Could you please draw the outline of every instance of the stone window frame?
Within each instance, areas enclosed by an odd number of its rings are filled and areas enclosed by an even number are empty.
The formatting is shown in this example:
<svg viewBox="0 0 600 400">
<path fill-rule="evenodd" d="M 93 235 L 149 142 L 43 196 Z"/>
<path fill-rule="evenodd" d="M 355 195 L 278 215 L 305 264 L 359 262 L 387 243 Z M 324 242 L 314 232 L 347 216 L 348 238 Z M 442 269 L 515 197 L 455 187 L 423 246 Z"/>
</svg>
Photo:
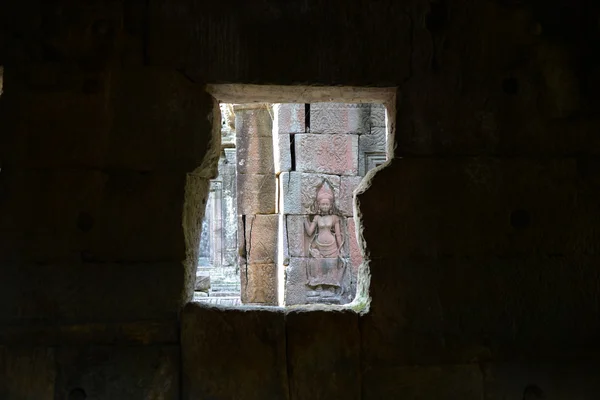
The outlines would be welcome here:
<svg viewBox="0 0 600 400">
<path fill-rule="evenodd" d="M 211 172 L 216 170 L 221 147 L 221 118 L 220 103 L 240 104 L 261 103 L 300 103 L 304 104 L 324 102 L 341 103 L 363 103 L 382 104 L 386 109 L 386 127 L 387 135 L 386 148 L 387 160 L 379 165 L 367 173 L 355 191 L 354 202 L 354 216 L 360 222 L 361 216 L 357 196 L 367 190 L 375 174 L 393 161 L 395 139 L 397 87 L 362 87 L 340 86 L 335 87 L 319 86 L 294 86 L 238 84 L 207 84 L 204 90 L 213 98 L 212 127 L 212 143 L 199 169 L 207 172 L 209 177 Z M 310 304 L 289 307 L 273 306 L 243 305 L 234 307 L 220 306 L 218 308 L 245 309 L 296 310 L 352 310 L 361 314 L 368 313 L 370 302 L 369 287 L 370 283 L 369 262 L 370 256 L 366 250 L 366 245 L 362 232 L 362 222 L 356 225 L 357 240 L 365 261 L 359 268 L 357 293 L 354 301 L 348 304 L 340 305 Z M 188 182 L 188 191 L 191 186 L 195 187 L 194 193 L 188 193 L 186 202 L 192 202 L 198 199 L 206 199 L 209 189 L 209 182 Z M 187 239 L 188 246 L 195 243 L 194 236 L 200 232 L 193 232 Z M 199 304 L 203 307 L 215 307 L 215 305 Z M 197 214 L 202 216 L 204 211 L 198 209 Z M 207 176 L 202 172 L 199 176 Z M 193 292 L 187 297 L 191 299 Z M 202 204 L 201 200 L 195 203 Z"/>
</svg>

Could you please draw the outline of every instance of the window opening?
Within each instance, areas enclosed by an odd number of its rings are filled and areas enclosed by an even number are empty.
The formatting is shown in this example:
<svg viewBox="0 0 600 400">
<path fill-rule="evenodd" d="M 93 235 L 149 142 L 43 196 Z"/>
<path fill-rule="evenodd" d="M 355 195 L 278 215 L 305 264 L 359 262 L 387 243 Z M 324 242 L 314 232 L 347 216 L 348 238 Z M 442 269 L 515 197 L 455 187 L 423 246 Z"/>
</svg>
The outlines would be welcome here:
<svg viewBox="0 0 600 400">
<path fill-rule="evenodd" d="M 195 294 L 194 299 L 200 302 L 228 306 L 258 305 L 287 307 L 315 304 L 348 305 L 354 302 L 359 289 L 360 269 L 366 264 L 360 242 L 359 223 L 355 208 L 355 192 L 366 175 L 389 159 L 389 125 L 384 104 L 378 103 L 340 103 L 315 101 L 307 103 L 221 103 L 221 155 L 218 166 L 218 176 L 211 181 L 202 227 Z"/>
</svg>

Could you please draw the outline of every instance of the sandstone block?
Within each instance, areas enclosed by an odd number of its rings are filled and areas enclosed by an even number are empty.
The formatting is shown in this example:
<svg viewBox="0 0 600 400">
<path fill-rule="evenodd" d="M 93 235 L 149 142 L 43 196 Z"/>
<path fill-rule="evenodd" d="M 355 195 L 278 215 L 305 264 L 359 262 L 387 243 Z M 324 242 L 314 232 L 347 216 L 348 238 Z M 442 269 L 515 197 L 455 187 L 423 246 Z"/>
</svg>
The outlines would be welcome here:
<svg viewBox="0 0 600 400">
<path fill-rule="evenodd" d="M 222 310 L 214 308 L 204 308 L 196 304 L 188 304 L 184 309 L 182 315 L 182 327 L 181 348 L 183 371 L 183 398 L 187 400 L 207 398 L 224 398 L 242 400 L 280 399 L 289 400 L 286 361 L 285 327 L 284 314 L 278 311 L 250 310 Z"/>
<path fill-rule="evenodd" d="M 324 134 L 320 135 L 306 134 L 296 134 L 295 139 L 296 170 L 302 172 L 324 173 L 342 175 L 356 175 L 358 171 L 358 135 L 334 135 Z"/>
<path fill-rule="evenodd" d="M 240 137 L 247 137 L 251 136 L 258 137 L 272 137 L 272 124 L 271 109 L 270 105 L 259 103 L 254 104 L 234 105 L 235 117 L 236 141 L 238 141 Z"/>
<path fill-rule="evenodd" d="M 236 135 L 237 165 L 237 172 L 240 174 L 247 174 L 256 173 L 261 174 L 274 173 L 273 140 L 271 136 L 260 136 L 249 134 L 241 134 Z"/>
<path fill-rule="evenodd" d="M 56 380 L 56 400 L 69 400 L 73 398 L 72 390 L 79 389 L 87 396 L 78 398 L 114 399 L 136 398 L 141 399 L 150 399 L 154 398 L 175 399 L 180 398 L 180 387 L 179 383 L 180 369 L 180 347 L 176 345 L 156 345 L 154 346 L 105 346 L 61 347 L 56 350 L 57 375 Z"/>
<path fill-rule="evenodd" d="M 206 116 L 211 113 L 214 105 L 212 97 L 192 83 L 179 72 L 144 66 L 146 67 L 123 70 L 114 79 L 114 87 L 112 91 L 115 113 L 112 119 L 111 130 L 106 161 L 106 165 L 119 168 L 126 167 L 138 170 L 174 169 L 188 172 L 201 164 L 209 141 L 212 135 L 212 125 Z"/>
<path fill-rule="evenodd" d="M 196 278 L 195 285 L 194 289 L 197 291 L 207 292 L 210 288 L 211 284 L 210 276 L 208 275 L 197 275 Z"/>
<path fill-rule="evenodd" d="M 4 264 L 0 272 L 0 281 L 5 282 L 9 288 L 0 292 L 0 313 L 6 321 L 22 319 L 28 320 L 95 321 L 171 320 L 176 323 L 178 311 L 183 303 L 182 292 L 184 288 L 184 265 L 179 261 L 171 263 L 84 263 L 62 264 Z M 103 293 L 111 293 L 104 297 Z"/>
<path fill-rule="evenodd" d="M 345 216 L 353 216 L 354 214 L 353 210 L 354 198 L 354 191 L 360 183 L 362 179 L 362 176 L 342 176 L 340 180 L 340 196 L 338 202 L 338 208 L 341 213 Z"/>
<path fill-rule="evenodd" d="M 360 376 L 360 335 L 358 327 L 358 315 L 353 312 L 331 312 L 315 311 L 313 312 L 289 312 L 286 318 L 288 358 L 287 362 L 293 367 L 290 374 L 290 387 L 291 397 L 295 399 L 361 399 Z"/>
<path fill-rule="evenodd" d="M 291 170 L 292 163 L 291 160 L 291 140 L 293 140 L 294 135 L 284 134 L 274 135 L 274 147 L 279 150 L 275 157 L 275 172 L 286 172 Z"/>
<path fill-rule="evenodd" d="M 483 376 L 477 364 L 468 364 L 466 365 L 431 366 L 415 366 L 380 368 L 373 368 L 366 372 L 363 379 L 363 387 L 364 399 L 368 400 L 401 398 L 410 400 L 425 399 L 456 400 L 454 399 L 479 400 L 484 398 Z"/>
<path fill-rule="evenodd" d="M 279 215 L 274 214 L 268 215 L 259 215 L 247 216 L 246 223 L 246 236 L 248 256 L 248 264 L 266 264 L 275 263 L 277 259 L 277 247 L 279 220 Z"/>
<path fill-rule="evenodd" d="M 237 186 L 238 190 L 237 194 L 238 210 L 238 214 L 242 215 L 265 214 L 271 214 L 275 213 L 276 191 L 276 179 L 274 175 L 270 174 L 237 174 Z"/>
<path fill-rule="evenodd" d="M 360 134 L 369 133 L 370 129 L 370 104 L 325 103 L 312 103 L 310 106 L 310 133 L 348 134 Z"/>
<path fill-rule="evenodd" d="M 386 110 L 384 104 L 372 104 L 370 111 L 370 121 L 371 133 L 373 133 L 374 128 L 386 128 Z"/>
<path fill-rule="evenodd" d="M 306 264 L 306 259 L 302 258 L 290 257 L 290 262 L 285 271 L 285 293 L 284 302 L 286 306 L 295 305 L 307 304 L 307 288 L 306 284 L 308 283 Z"/>
<path fill-rule="evenodd" d="M 280 206 L 284 214 L 314 214 L 312 209 L 316 198 L 316 191 L 318 186 L 326 179 L 330 182 L 334 189 L 336 204 L 339 204 L 340 186 L 340 177 L 335 175 L 302 173 L 299 172 L 281 173 L 279 177 L 280 190 L 281 196 L 280 195 L 281 202 Z"/>
<path fill-rule="evenodd" d="M 308 215 L 286 215 L 287 240 L 288 248 L 290 258 L 291 257 L 305 257 L 308 255 L 306 249 L 304 221 L 305 221 Z"/>
<path fill-rule="evenodd" d="M 252 304 L 277 305 L 278 300 L 277 273 L 277 266 L 274 264 L 251 264 L 246 266 L 247 270 L 246 276 L 242 276 L 242 288 L 241 293 L 243 304 Z"/>
<path fill-rule="evenodd" d="M 357 238 L 355 219 L 353 218 L 347 218 L 347 229 L 348 233 L 347 235 L 348 241 L 349 255 L 352 271 L 353 282 L 356 282 L 356 278 L 358 273 L 358 269 L 364 260 L 359 245 Z"/>
<path fill-rule="evenodd" d="M 45 167 L 80 166 L 91 168 L 102 167 L 109 148 L 111 123 L 111 111 L 104 93 L 88 95 L 81 93 L 54 92 L 35 93 L 22 91 L 19 93 L 3 94 L 3 107 L 2 111 L 3 133 L 0 139 L 0 154 L 5 165 L 21 166 L 38 168 Z"/>
<path fill-rule="evenodd" d="M 486 399 L 497 400 L 512 398 L 527 399 L 553 398 L 560 399 L 591 399 L 596 397 L 600 390 L 600 385 L 596 378 L 600 372 L 597 363 L 589 362 L 563 362 L 559 363 L 502 363 L 484 364 L 483 369 L 485 377 L 485 385 Z"/>
<path fill-rule="evenodd" d="M 7 347 L 2 346 L 0 349 L 0 393 L 3 399 L 28 399 L 51 400 L 55 400 L 55 389 L 56 373 L 55 354 L 54 349 L 42 347 L 17 347 L 13 346 Z"/>
<path fill-rule="evenodd" d="M 362 135 L 359 137 L 358 152 L 358 161 L 359 175 L 363 176 L 371 169 L 384 162 L 387 158 L 386 153 L 387 149 L 386 144 L 387 143 L 386 128 L 378 128 L 372 128 L 371 134 L 367 135 Z"/>
<path fill-rule="evenodd" d="M 77 262 L 83 259 L 89 262 L 131 261 L 148 262 L 171 260 L 179 261 L 185 258 L 185 243 L 181 221 L 185 190 L 186 174 L 182 172 L 164 173 L 141 173 L 134 171 L 65 170 L 37 171 L 2 171 L 0 178 L 3 205 L 0 209 L 0 232 L 4 232 L 6 237 L 0 244 L 0 259 L 11 261 Z"/>
<path fill-rule="evenodd" d="M 278 104 L 274 104 L 274 110 L 277 126 L 277 134 L 303 133 L 306 131 L 305 122 L 305 104 L 301 103 L 280 103 Z"/>
</svg>

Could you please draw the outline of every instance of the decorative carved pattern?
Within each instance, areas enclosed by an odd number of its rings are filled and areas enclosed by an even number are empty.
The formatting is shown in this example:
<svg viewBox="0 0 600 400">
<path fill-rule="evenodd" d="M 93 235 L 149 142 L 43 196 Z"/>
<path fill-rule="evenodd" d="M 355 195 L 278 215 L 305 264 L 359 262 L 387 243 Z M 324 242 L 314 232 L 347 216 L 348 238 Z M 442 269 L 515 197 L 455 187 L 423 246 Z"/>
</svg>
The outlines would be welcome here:
<svg viewBox="0 0 600 400">
<path fill-rule="evenodd" d="M 322 103 L 314 103 L 310 105 L 310 133 L 328 133 L 333 134 L 342 133 L 346 134 L 351 133 L 365 134 L 370 132 L 370 104 Z"/>
</svg>

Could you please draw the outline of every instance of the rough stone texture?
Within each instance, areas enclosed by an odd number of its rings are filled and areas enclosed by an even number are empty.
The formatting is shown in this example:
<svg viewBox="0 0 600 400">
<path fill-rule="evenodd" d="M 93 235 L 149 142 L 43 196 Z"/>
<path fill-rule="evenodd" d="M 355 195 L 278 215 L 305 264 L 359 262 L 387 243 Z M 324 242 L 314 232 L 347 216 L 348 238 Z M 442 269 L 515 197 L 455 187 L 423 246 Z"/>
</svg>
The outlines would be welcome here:
<svg viewBox="0 0 600 400">
<path fill-rule="evenodd" d="M 247 261 L 250 264 L 265 264 L 274 263 L 277 259 L 277 243 L 278 237 L 279 215 L 274 214 L 268 215 L 260 215 L 248 216 L 246 219 L 246 247 L 248 256 Z"/>
<path fill-rule="evenodd" d="M 59 400 L 71 400 L 74 396 L 70 393 L 76 389 L 82 389 L 89 399 L 117 399 L 126 398 L 175 400 L 180 398 L 180 390 L 179 379 L 181 365 L 179 347 L 175 345 L 167 346 L 104 346 L 66 347 L 56 350 L 56 393 L 54 399 Z"/>
<path fill-rule="evenodd" d="M 263 174 L 274 173 L 275 170 L 273 152 L 273 138 L 270 136 L 261 136 L 249 134 L 242 132 L 236 136 L 237 162 L 237 172 L 240 174 Z"/>
<path fill-rule="evenodd" d="M 388 110 L 396 119 L 396 160 L 379 173 L 361 200 L 366 239 L 371 253 L 371 307 L 360 321 L 362 398 L 409 398 L 415 392 L 428 399 L 469 398 L 481 379 L 474 371 L 485 361 L 514 365 L 488 376 L 507 382 L 505 390 L 486 385 L 486 394 L 522 399 L 523 369 L 541 362 L 565 366 L 534 380 L 548 396 L 597 399 L 598 388 L 575 378 L 594 368 L 575 365 L 577 357 L 598 364 L 598 260 L 600 119 L 597 3 L 589 1 L 524 2 L 512 1 L 431 2 L 279 1 L 213 3 L 193 1 L 66 2 L 4 2 L 0 15 L 0 62 L 4 67 L 4 92 L 0 101 L 0 159 L 1 289 L 4 320 L 37 328 L 22 328 L 25 339 L 59 324 L 91 321 L 112 336 L 115 321 L 126 323 L 162 315 L 175 326 L 182 302 L 173 300 L 189 289 L 194 274 L 178 264 L 185 259 L 181 229 L 182 175 L 198 166 L 208 146 L 212 100 L 202 92 L 205 82 L 249 82 L 260 84 L 331 86 L 339 94 L 341 85 L 398 87 L 398 101 Z M 188 358 L 180 369 L 190 398 L 287 399 L 284 315 L 250 311 L 227 315 L 211 309 L 215 316 L 199 316 L 190 332 L 199 333 L 197 344 L 184 339 L 178 352 Z M 142 346 L 136 362 L 115 356 L 94 378 L 101 383 L 118 372 L 131 392 L 113 392 L 113 398 L 145 398 L 138 385 L 154 378 L 152 346 Z M 112 196 L 113 211 L 95 214 L 95 205 L 103 199 L 93 174 L 142 174 L 151 171 L 171 176 L 138 195 Z M 89 256 L 79 244 L 95 235 L 96 254 L 106 254 L 106 259 L 173 263 L 170 268 L 124 267 L 120 264 L 66 267 L 48 261 L 71 260 L 74 254 Z M 22 382 L 32 383 L 26 398 L 45 398 L 33 393 L 45 368 L 24 368 Z M 74 329 L 66 336 L 75 343 L 95 343 L 97 336 Z M 169 202 L 155 200 L 167 186 L 177 193 Z M 89 228 L 90 214 L 97 225 L 79 237 L 76 220 Z M 32 190 L 17 198 L 14 179 Z M 96 358 L 78 364 L 81 371 L 93 370 Z M 150 343 L 165 343 L 161 336 L 149 336 Z M 269 332 L 271 319 L 276 317 L 278 329 Z M 202 179 L 212 179 L 212 171 L 202 170 Z M 28 179 L 27 174 L 39 174 L 48 178 Z M 299 94 L 289 102 L 305 102 Z M 70 174 L 90 176 L 71 180 Z M 53 312 L 56 295 L 61 306 Z"/>
<path fill-rule="evenodd" d="M 306 283 L 308 282 L 306 266 L 306 258 L 290 257 L 289 264 L 285 269 L 285 289 L 284 302 L 287 306 L 298 305 L 307 303 L 306 290 Z"/>
<path fill-rule="evenodd" d="M 238 203 L 238 214 L 242 215 L 271 214 L 275 213 L 276 193 L 276 180 L 274 175 L 270 174 L 237 174 L 237 185 L 238 191 L 237 195 Z"/>
<path fill-rule="evenodd" d="M 280 174 L 279 180 L 282 196 L 280 196 L 282 203 L 281 208 L 284 214 L 312 214 L 311 207 L 313 206 L 317 186 L 321 184 L 323 179 L 327 179 L 333 186 L 336 199 L 339 199 L 340 177 L 335 175 L 319 174 L 313 174 L 294 172 Z"/>
<path fill-rule="evenodd" d="M 370 111 L 370 133 L 372 133 L 378 128 L 386 128 L 386 110 L 384 104 L 372 104 Z"/>
<path fill-rule="evenodd" d="M 348 233 L 347 235 L 349 256 L 352 267 L 352 281 L 355 282 L 360 264 L 364 261 L 362 254 L 357 241 L 355 219 L 353 218 L 347 218 L 347 229 Z"/>
<path fill-rule="evenodd" d="M 599 371 L 597 363 L 588 362 L 568 362 L 557 364 L 539 363 L 499 364 L 484 364 L 483 369 L 485 376 L 485 384 L 486 400 L 496 400 L 512 398 L 534 399 L 538 398 L 567 399 L 591 399 L 600 392 L 600 385 L 596 377 Z M 525 393 L 529 387 L 532 393 L 542 393 L 543 397 L 526 397 Z"/>
<path fill-rule="evenodd" d="M 242 287 L 242 302 L 245 304 L 277 305 L 278 298 L 277 297 L 278 290 L 277 283 L 277 268 L 275 264 L 251 264 L 246 266 L 246 274 L 242 275 L 241 283 Z"/>
<path fill-rule="evenodd" d="M 9 400 L 26 399 L 55 400 L 55 383 L 56 377 L 55 352 L 53 348 L 35 347 L 17 347 L 13 346 L 7 347 L 2 346 L 0 349 L 0 398 Z"/>
<path fill-rule="evenodd" d="M 184 275 L 184 268 L 181 262 L 173 263 L 84 263 L 60 264 L 4 264 L 0 272 L 0 281 L 10 281 L 15 284 L 0 292 L 0 314 L 2 322 L 17 321 L 22 319 L 24 323 L 54 319 L 66 322 L 81 321 L 131 321 L 147 319 L 164 319 L 175 318 L 181 300 Z M 98 288 L 105 288 L 106 292 L 100 292 Z M 119 276 L 119 280 L 114 280 L 115 275 Z"/>
<path fill-rule="evenodd" d="M 197 275 L 196 277 L 196 281 L 194 289 L 197 291 L 207 292 L 210 288 L 211 284 L 210 276 L 208 275 Z"/>
<path fill-rule="evenodd" d="M 274 111 L 277 122 L 277 133 L 281 134 L 306 133 L 305 115 L 306 111 L 305 108 L 305 104 L 293 103 L 281 103 L 279 104 L 274 104 Z"/>
<path fill-rule="evenodd" d="M 365 373 L 363 379 L 363 394 L 361 398 L 367 400 L 397 398 L 413 400 L 422 399 L 432 399 L 449 400 L 460 399 L 475 400 L 488 399 L 487 394 L 484 389 L 482 372 L 477 364 L 469 365 L 425 366 L 408 366 L 388 368 L 372 369 Z"/>
<path fill-rule="evenodd" d="M 296 171 L 303 172 L 323 173 L 341 175 L 356 175 L 358 170 L 358 135 L 330 135 L 294 134 L 295 143 Z"/>
<path fill-rule="evenodd" d="M 345 216 L 349 216 L 350 217 L 354 215 L 353 207 L 354 201 L 354 191 L 360 183 L 362 179 L 362 176 L 354 176 L 350 177 L 342 176 L 340 180 L 340 196 L 338 202 L 338 208 L 340 212 Z"/>
<path fill-rule="evenodd" d="M 358 315 L 352 311 L 340 312 L 316 312 L 292 312 L 288 314 L 286 319 L 287 339 L 287 360 L 289 368 L 290 391 L 292 399 L 329 399 L 334 398 L 361 399 L 360 358 L 360 342 L 358 326 Z"/>
<path fill-rule="evenodd" d="M 370 104 L 327 103 L 312 103 L 310 106 L 310 133 L 340 134 L 348 134 L 357 133 L 355 134 L 369 133 L 370 129 Z"/>
<path fill-rule="evenodd" d="M 285 134 L 274 135 L 274 146 L 278 151 L 278 160 L 279 161 L 275 160 L 275 173 L 284 172 L 289 172 L 292 167 L 291 146 L 291 142 L 295 135 Z"/>
<path fill-rule="evenodd" d="M 183 399 L 229 398 L 242 400 L 289 399 L 289 394 L 286 361 L 285 325 L 284 313 L 264 310 L 243 311 L 239 310 L 230 310 L 226 311 L 213 308 L 204 308 L 190 303 L 184 309 L 182 316 L 182 331 L 181 335 L 183 366 Z"/>
<path fill-rule="evenodd" d="M 373 167 L 369 165 L 369 158 L 377 156 L 385 161 L 386 157 L 386 127 L 375 127 L 371 129 L 371 134 L 367 135 L 360 135 L 358 142 L 358 165 L 359 175 L 363 176 Z"/>
<path fill-rule="evenodd" d="M 304 223 L 306 220 L 308 215 L 286 215 L 286 230 L 285 235 L 287 239 L 287 247 L 289 252 L 289 256 L 294 257 L 306 257 L 305 240 L 304 241 L 305 231 Z"/>
</svg>

